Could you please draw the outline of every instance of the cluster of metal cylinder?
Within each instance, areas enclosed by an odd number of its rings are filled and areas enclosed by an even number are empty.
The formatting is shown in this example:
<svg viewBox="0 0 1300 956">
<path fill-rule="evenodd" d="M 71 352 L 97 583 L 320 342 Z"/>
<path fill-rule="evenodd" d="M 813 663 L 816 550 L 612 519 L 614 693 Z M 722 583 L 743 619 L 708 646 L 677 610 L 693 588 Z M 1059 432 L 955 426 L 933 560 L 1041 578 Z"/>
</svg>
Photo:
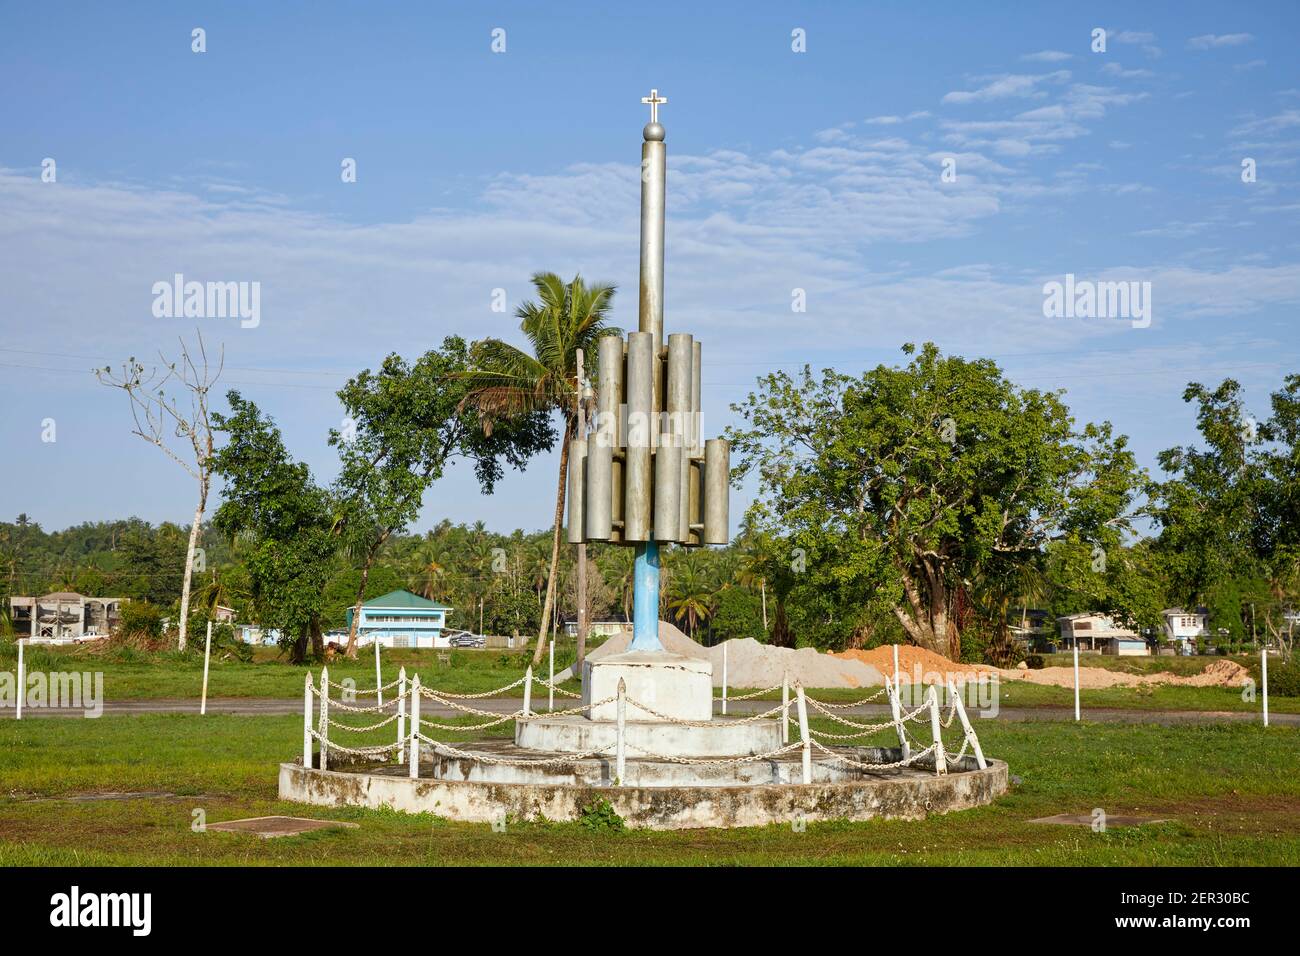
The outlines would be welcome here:
<svg viewBox="0 0 1300 956">
<path fill-rule="evenodd" d="M 728 543 L 729 443 L 724 439 L 701 439 L 701 345 L 688 333 L 669 334 L 667 348 L 655 355 L 655 336 L 650 332 L 631 332 L 626 338 L 612 334 L 599 339 L 597 398 L 592 432 L 584 439 L 575 439 L 570 446 L 568 500 L 568 540 L 572 543 L 604 541 L 615 543 L 672 542 L 688 546 Z"/>
</svg>

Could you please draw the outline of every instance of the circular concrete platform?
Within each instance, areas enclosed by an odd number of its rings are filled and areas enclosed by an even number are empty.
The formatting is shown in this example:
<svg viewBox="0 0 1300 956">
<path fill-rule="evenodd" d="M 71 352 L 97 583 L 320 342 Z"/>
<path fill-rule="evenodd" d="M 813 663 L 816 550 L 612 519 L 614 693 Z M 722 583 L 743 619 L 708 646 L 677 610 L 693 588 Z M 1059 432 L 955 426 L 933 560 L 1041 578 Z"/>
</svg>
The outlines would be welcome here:
<svg viewBox="0 0 1300 956">
<path fill-rule="evenodd" d="M 770 719 L 750 720 L 715 717 L 704 725 L 627 721 L 625 733 L 630 754 L 639 751 L 687 757 L 737 757 L 773 752 L 781 747 L 781 728 L 779 722 Z M 537 716 L 517 722 L 515 742 L 519 748 L 553 754 L 573 754 L 614 749 L 618 737 L 615 722 L 590 720 L 581 715 Z"/>
<path fill-rule="evenodd" d="M 948 774 L 935 774 L 933 764 L 866 772 L 825 758 L 816 760 L 813 784 L 789 783 L 792 760 L 754 761 L 753 771 L 736 771 L 728 783 L 677 785 L 670 784 L 610 786 L 602 757 L 557 765 L 561 783 L 540 774 L 535 782 L 517 782 L 522 768 L 507 767 L 516 782 L 438 778 L 459 772 L 442 756 L 428 753 L 421 762 L 419 779 L 411 779 L 405 766 L 369 761 L 334 764 L 334 770 L 305 769 L 299 762 L 280 764 L 279 798 L 328 807 L 353 806 L 431 814 L 458 821 L 490 823 L 512 818 L 564 821 L 578 819 L 584 808 L 600 797 L 608 800 L 629 826 L 659 830 L 752 826 L 801 821 L 889 819 L 916 819 L 990 803 L 1007 789 L 1008 769 L 1004 762 L 990 759 L 986 770 L 979 770 L 972 756 L 951 764 Z M 863 763 L 900 759 L 899 751 L 885 748 L 846 748 L 836 752 Z M 664 762 L 628 760 L 628 776 L 659 773 Z M 464 745 L 485 754 L 491 741 Z M 693 776 L 706 772 L 703 764 L 689 765 Z M 840 778 L 832 779 L 831 764 Z"/>
</svg>

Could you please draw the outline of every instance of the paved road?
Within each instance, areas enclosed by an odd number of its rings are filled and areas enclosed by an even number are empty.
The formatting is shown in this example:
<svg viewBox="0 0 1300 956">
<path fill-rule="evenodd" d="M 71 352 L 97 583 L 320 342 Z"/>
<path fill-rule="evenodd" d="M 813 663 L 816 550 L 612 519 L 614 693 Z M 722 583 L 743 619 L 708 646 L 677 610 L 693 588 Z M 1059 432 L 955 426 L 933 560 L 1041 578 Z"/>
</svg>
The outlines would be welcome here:
<svg viewBox="0 0 1300 956">
<path fill-rule="evenodd" d="M 1086 721 L 1095 722 L 1169 725 L 1258 722 L 1261 715 L 1250 712 L 1216 712 L 1098 709 L 1084 709 L 1083 716 Z M 302 700 L 256 698 L 213 698 L 208 701 L 208 714 L 252 716 L 256 715 L 282 716 L 302 713 Z M 196 700 L 170 699 L 143 699 L 104 702 L 103 712 L 107 715 L 173 714 L 198 714 L 199 706 Z M 1073 709 L 1053 707 L 1027 708 L 1004 708 L 1000 709 L 996 719 L 1015 722 L 1034 721 L 1068 721 L 1073 719 Z M 496 713 L 510 713 L 520 706 L 521 698 L 488 698 L 470 702 L 474 707 Z M 24 717 L 83 717 L 82 710 L 45 708 L 24 708 Z M 751 700 L 732 702 L 729 706 L 730 714 L 747 714 L 770 709 L 775 702 Z M 837 712 L 875 716 L 888 714 L 888 707 L 874 705 L 864 705 Z M 424 716 L 455 716 L 457 711 L 425 701 L 420 708 Z M 1280 726 L 1300 726 L 1300 714 L 1275 714 L 1270 714 L 1270 724 Z M 0 703 L 0 718 L 12 718 L 15 712 L 11 705 Z M 556 699 L 557 708 L 572 706 L 573 701 Z M 545 705 L 545 698 L 534 697 L 534 706 Z"/>
</svg>

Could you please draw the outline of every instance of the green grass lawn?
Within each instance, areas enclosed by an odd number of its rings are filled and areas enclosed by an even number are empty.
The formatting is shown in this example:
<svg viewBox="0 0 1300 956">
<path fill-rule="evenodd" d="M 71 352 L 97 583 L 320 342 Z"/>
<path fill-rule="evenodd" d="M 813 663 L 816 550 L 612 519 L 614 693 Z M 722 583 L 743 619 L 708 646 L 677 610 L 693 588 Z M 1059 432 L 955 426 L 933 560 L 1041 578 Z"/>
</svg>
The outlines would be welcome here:
<svg viewBox="0 0 1300 956">
<path fill-rule="evenodd" d="M 994 805 L 918 821 L 811 824 L 800 834 L 787 825 L 728 831 L 592 833 L 575 822 L 509 825 L 506 830 L 391 812 L 311 807 L 277 801 L 277 763 L 292 759 L 301 749 L 301 719 L 151 715 L 0 723 L 0 865 L 438 864 L 637 864 L 746 865 L 758 864 L 1207 865 L 1299 865 L 1300 861 L 1300 730 L 1253 725 L 1178 726 L 978 722 L 985 752 L 1008 761 L 1019 782 Z M 248 835 L 191 832 L 196 808 L 211 822 L 250 816 L 286 814 L 357 822 L 357 830 L 331 830 L 267 841 Z M 1108 812 L 1170 817 L 1169 823 L 1095 833 L 1091 829 L 1029 824 L 1031 818 L 1065 812 L 1089 814 L 1097 806 Z M 175 796 L 121 801 L 78 801 L 71 797 L 106 791 L 165 791 Z"/>
<path fill-rule="evenodd" d="M 28 647 L 25 660 L 28 671 L 102 671 L 106 700 L 179 698 L 198 701 L 202 684 L 202 659 L 199 655 L 171 653 L 149 655 L 126 650 L 106 655 L 87 647 Z M 453 649 L 446 664 L 441 662 L 439 652 L 404 649 L 385 650 L 382 662 L 385 683 L 396 678 L 398 667 L 406 667 L 409 676 L 418 672 L 424 684 L 456 693 L 481 693 L 516 681 L 531 662 L 531 651 Z M 1082 690 L 1081 699 L 1083 708 L 1118 709 L 1259 712 L 1260 702 L 1244 700 L 1240 688 L 1156 686 L 1152 687 Z M 305 673 L 319 674 L 319 666 L 307 668 L 287 664 L 273 649 L 258 648 L 254 662 L 212 661 L 209 678 L 209 697 L 297 699 L 302 693 Z M 1073 690 L 1006 680 L 1000 685 L 1000 703 L 1007 707 L 1073 707 Z M 1167 669 L 1177 673 L 1199 673 L 1213 658 L 1118 658 L 1089 654 L 1087 664 L 1138 672 Z M 364 655 L 358 660 L 337 660 L 330 665 L 330 678 L 338 683 L 350 676 L 361 690 L 375 685 L 373 657 Z M 1300 699 L 1271 695 L 1269 708 L 1276 713 L 1300 713 Z M 837 701 L 856 700 L 866 695 L 862 690 L 817 690 L 820 698 Z M 571 665 L 576 655 L 573 643 L 560 642 L 556 654 L 557 671 Z M 14 644 L 0 642 L 0 670 L 16 670 Z M 522 696 L 522 687 L 516 687 L 502 696 Z M 537 676 L 546 677 L 548 663 L 544 659 Z M 577 692 L 576 680 L 560 685 Z M 733 688 L 732 693 L 740 694 L 753 689 Z M 764 697 L 779 700 L 779 691 Z"/>
</svg>

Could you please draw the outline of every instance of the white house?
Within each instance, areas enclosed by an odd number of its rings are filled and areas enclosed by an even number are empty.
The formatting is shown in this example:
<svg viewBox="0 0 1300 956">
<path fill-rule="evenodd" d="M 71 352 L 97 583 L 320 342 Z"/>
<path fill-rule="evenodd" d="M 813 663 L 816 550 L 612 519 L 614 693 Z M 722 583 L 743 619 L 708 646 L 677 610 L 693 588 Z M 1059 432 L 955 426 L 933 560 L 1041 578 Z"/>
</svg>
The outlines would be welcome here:
<svg viewBox="0 0 1300 956">
<path fill-rule="evenodd" d="M 1134 631 L 1117 623 L 1109 616 L 1096 613 L 1079 613 L 1059 618 L 1062 645 L 1070 649 L 1077 643 L 1081 651 L 1091 651 L 1122 656 L 1149 656 L 1150 650 L 1146 641 Z"/>
<path fill-rule="evenodd" d="M 1190 612 L 1179 607 L 1162 610 L 1164 638 L 1174 644 L 1180 654 L 1189 655 L 1196 653 L 1197 638 L 1205 638 L 1210 636 L 1207 608 L 1200 608 Z"/>
<path fill-rule="evenodd" d="M 377 641 L 383 647 L 414 648 L 449 647 L 451 642 L 446 634 L 446 615 L 452 608 L 403 590 L 397 590 L 363 603 L 357 630 L 358 645 L 370 645 Z M 354 610 L 349 607 L 346 619 L 350 630 Z"/>
</svg>

